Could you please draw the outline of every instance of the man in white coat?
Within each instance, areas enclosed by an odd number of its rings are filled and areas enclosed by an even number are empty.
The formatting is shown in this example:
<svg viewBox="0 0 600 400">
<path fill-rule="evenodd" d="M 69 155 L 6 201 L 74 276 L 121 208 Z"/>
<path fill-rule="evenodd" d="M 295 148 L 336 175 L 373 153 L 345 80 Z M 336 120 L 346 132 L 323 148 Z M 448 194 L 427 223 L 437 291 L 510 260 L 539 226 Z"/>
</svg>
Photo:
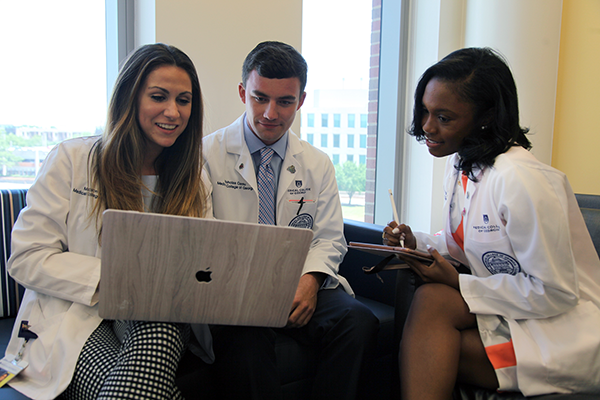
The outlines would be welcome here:
<svg viewBox="0 0 600 400">
<path fill-rule="evenodd" d="M 282 398 L 274 347 L 276 331 L 284 333 L 303 343 L 317 346 L 320 352 L 313 392 L 312 398 L 351 399 L 356 397 L 365 366 L 375 349 L 378 320 L 363 304 L 354 299 L 352 291 L 345 279 L 338 275 L 338 267 L 347 250 L 343 232 L 343 220 L 333 165 L 327 155 L 296 136 L 290 129 L 297 111 L 304 103 L 307 65 L 302 56 L 291 46 L 278 42 L 263 42 L 250 52 L 244 62 L 239 94 L 247 111 L 232 124 L 206 137 L 203 142 L 205 163 L 213 188 L 214 215 L 218 219 L 299 227 L 313 230 L 314 237 L 294 299 L 287 327 L 279 330 L 248 327 L 213 327 L 215 366 L 222 395 L 228 398 Z M 270 148 L 271 158 L 263 161 L 270 166 L 275 187 L 271 195 L 259 193 L 258 179 L 262 148 Z M 271 222 L 259 218 L 259 202 L 275 204 Z"/>
</svg>

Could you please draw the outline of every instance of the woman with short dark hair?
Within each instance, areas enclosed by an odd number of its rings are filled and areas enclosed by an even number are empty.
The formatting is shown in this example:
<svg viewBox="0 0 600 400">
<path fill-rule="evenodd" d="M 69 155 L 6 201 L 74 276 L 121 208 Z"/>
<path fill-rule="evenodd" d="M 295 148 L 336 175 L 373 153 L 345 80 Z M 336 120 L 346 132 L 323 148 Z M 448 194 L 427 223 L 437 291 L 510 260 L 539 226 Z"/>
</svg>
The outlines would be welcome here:
<svg viewBox="0 0 600 400">
<path fill-rule="evenodd" d="M 425 282 L 416 291 L 403 333 L 400 351 L 401 391 L 404 399 L 450 399 L 455 382 L 465 382 L 492 390 L 520 391 L 527 396 L 549 393 L 600 392 L 600 335 L 594 334 L 600 327 L 600 262 L 565 174 L 540 162 L 528 151 L 531 145 L 519 123 L 517 91 L 510 69 L 499 54 L 487 48 L 468 48 L 453 52 L 425 72 L 416 89 L 413 122 L 409 133 L 425 144 L 434 157 L 448 156 L 444 185 L 445 230 L 437 236 L 413 231 L 407 225 L 391 222 L 384 230 L 384 242 L 396 246 L 403 240 L 406 247 L 430 252 L 434 261 L 430 266 L 408 259 L 407 264 Z M 453 258 L 470 269 L 470 274 L 460 274 L 445 257 Z"/>
</svg>

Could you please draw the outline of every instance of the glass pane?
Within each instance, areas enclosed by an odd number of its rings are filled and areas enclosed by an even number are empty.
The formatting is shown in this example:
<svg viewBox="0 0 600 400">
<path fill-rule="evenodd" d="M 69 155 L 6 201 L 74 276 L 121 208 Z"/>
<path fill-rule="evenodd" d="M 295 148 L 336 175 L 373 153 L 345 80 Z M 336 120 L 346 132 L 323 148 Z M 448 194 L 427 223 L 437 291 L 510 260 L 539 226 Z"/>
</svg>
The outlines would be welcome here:
<svg viewBox="0 0 600 400">
<path fill-rule="evenodd" d="M 105 119 L 107 101 L 106 94 L 105 0 L 82 1 L 78 0 L 30 0 L 26 1 L 0 1 L 0 35 L 4 57 L 0 67 L 3 87 L 9 95 L 2 96 L 0 104 L 0 188 L 29 187 L 46 155 L 55 144 L 67 138 L 97 134 L 102 131 Z"/>
<path fill-rule="evenodd" d="M 321 124 L 316 128 L 309 123 L 301 129 L 306 133 L 321 134 L 321 142 L 314 144 L 328 154 L 335 166 L 344 218 L 373 222 L 374 182 L 374 163 L 376 148 L 366 145 L 377 140 L 367 140 L 368 136 L 376 136 L 378 78 L 379 74 L 379 40 L 381 0 L 303 0 L 303 27 L 302 50 L 308 64 L 309 70 L 306 92 L 307 96 L 301 111 L 310 115 L 321 115 Z M 333 147 L 328 147 L 327 136 L 330 132 L 333 136 Z M 333 122 L 329 121 L 329 115 L 333 115 Z M 360 146 L 354 141 L 360 139 Z"/>
</svg>

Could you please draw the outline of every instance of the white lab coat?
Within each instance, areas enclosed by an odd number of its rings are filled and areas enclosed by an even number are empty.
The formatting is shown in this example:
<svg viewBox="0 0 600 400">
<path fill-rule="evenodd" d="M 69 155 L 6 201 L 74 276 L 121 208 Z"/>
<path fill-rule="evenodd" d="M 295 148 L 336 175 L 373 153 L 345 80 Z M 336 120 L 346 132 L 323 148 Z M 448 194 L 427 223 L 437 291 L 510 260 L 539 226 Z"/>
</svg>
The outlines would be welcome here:
<svg viewBox="0 0 600 400">
<path fill-rule="evenodd" d="M 14 226 L 12 234 L 12 254 L 7 266 L 12 277 L 26 289 L 6 353 L 16 355 L 24 340 L 17 337 L 19 321 L 27 320 L 38 338 L 28 343 L 23 357 L 30 365 L 9 383 L 13 388 L 34 399 L 53 399 L 64 391 L 71 380 L 75 366 L 84 343 L 102 320 L 98 315 L 98 286 L 100 279 L 100 249 L 94 219 L 89 217 L 96 191 L 90 187 L 88 179 L 88 156 L 91 148 L 98 136 L 68 140 L 56 146 L 48 155 L 34 183 L 27 192 L 27 206 L 21 212 Z"/>
<path fill-rule="evenodd" d="M 600 262 L 571 188 L 564 174 L 536 160 L 532 154 L 520 147 L 513 147 L 508 152 L 497 157 L 494 166 L 479 172 L 478 182 L 468 181 L 465 195 L 464 234 L 464 254 L 451 236 L 450 221 L 450 207 L 459 174 L 455 167 L 459 155 L 449 157 L 446 168 L 444 214 L 447 218 L 443 235 L 433 236 L 417 233 L 418 248 L 424 250 L 428 244 L 464 263 L 471 269 L 472 275 L 460 275 L 460 290 L 472 313 L 476 314 L 481 337 L 486 347 L 503 341 L 496 333 L 502 317 L 508 323 L 517 361 L 516 369 L 496 370 L 501 390 L 519 390 L 527 396 L 556 392 L 600 392 Z M 517 388 L 509 385 L 516 380 Z"/>
<path fill-rule="evenodd" d="M 301 140 L 289 130 L 288 135 L 288 143 L 279 178 L 276 206 L 277 225 L 311 228 L 314 234 L 313 240 L 302 273 L 319 272 L 328 275 L 323 288 L 334 288 L 341 284 L 348 293 L 353 294 L 346 280 L 338 274 L 338 268 L 347 250 L 345 239 L 343 233 L 343 220 L 334 168 L 328 156 L 308 143 Z M 213 189 L 212 195 L 214 215 L 217 219 L 246 222 L 258 223 L 258 195 L 256 175 L 252 158 L 244 139 L 243 126 L 243 115 L 231 125 L 219 130 L 203 139 L 203 149 L 205 164 Z M 298 203 L 303 198 L 303 204 Z"/>
</svg>

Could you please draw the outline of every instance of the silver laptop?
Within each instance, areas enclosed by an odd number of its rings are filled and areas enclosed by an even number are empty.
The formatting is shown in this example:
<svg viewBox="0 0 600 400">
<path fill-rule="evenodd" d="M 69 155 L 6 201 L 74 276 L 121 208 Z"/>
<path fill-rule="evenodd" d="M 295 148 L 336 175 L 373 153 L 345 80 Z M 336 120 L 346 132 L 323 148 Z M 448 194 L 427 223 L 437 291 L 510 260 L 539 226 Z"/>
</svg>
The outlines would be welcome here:
<svg viewBox="0 0 600 400">
<path fill-rule="evenodd" d="M 99 313 L 102 318 L 113 319 L 281 327 L 286 324 L 313 234 L 311 230 L 295 228 L 127 211 L 107 210 L 103 215 L 101 274 L 99 298 Z"/>
</svg>

